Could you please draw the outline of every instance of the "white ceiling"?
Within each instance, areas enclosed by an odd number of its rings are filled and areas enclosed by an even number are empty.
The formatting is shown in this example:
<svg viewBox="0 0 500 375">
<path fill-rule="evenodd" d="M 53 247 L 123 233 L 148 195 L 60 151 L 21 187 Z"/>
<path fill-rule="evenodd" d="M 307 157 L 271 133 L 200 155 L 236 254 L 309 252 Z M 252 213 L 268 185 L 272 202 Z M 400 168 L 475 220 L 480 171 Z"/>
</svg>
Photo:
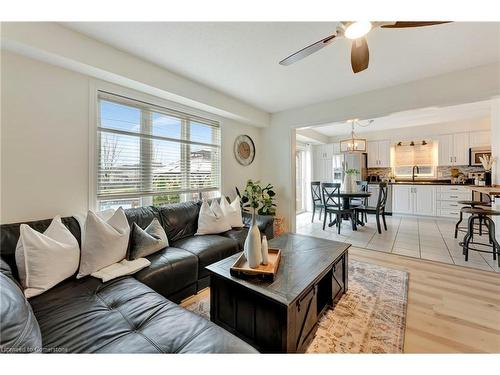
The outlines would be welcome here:
<svg viewBox="0 0 500 375">
<path fill-rule="evenodd" d="M 294 52 L 333 33 L 337 23 L 300 23 L 296 22 L 252 23 L 176 23 L 81 22 L 63 24 L 68 27 L 159 65 L 169 70 L 218 90 L 268 112 L 275 112 L 399 84 L 449 72 L 500 61 L 500 23 L 470 23 L 460 22 L 422 28 L 392 30 L 386 29 L 374 29 L 367 37 L 370 49 L 370 64 L 369 69 L 354 76 L 350 66 L 350 42 L 345 39 L 339 39 L 326 48 L 291 66 L 285 67 L 278 64 L 281 59 Z"/>
<path fill-rule="evenodd" d="M 365 127 L 359 126 L 355 126 L 355 133 L 367 133 L 377 131 L 428 125 L 474 119 L 482 119 L 490 116 L 491 106 L 491 101 L 481 101 L 483 102 L 469 103 L 460 105 L 444 107 L 433 107 L 395 113 L 387 116 L 373 119 L 374 121 L 369 125 L 367 120 L 361 120 L 361 125 L 368 125 Z M 351 128 L 351 124 L 344 122 L 338 122 L 310 128 L 318 133 L 329 137 L 348 134 Z"/>
</svg>

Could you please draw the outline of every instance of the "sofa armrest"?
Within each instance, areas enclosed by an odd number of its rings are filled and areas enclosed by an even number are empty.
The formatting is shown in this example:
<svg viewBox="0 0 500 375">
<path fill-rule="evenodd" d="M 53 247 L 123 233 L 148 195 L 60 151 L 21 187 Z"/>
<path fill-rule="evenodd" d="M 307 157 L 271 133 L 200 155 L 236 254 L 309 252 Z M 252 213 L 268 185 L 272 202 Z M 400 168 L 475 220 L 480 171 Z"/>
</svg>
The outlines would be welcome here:
<svg viewBox="0 0 500 375">
<path fill-rule="evenodd" d="M 274 216 L 268 215 L 256 215 L 256 222 L 259 229 L 263 236 L 265 234 L 268 240 L 272 239 L 274 236 Z M 246 212 L 242 212 L 242 216 L 243 222 L 245 227 L 250 228 L 252 220 L 252 215 Z"/>
</svg>

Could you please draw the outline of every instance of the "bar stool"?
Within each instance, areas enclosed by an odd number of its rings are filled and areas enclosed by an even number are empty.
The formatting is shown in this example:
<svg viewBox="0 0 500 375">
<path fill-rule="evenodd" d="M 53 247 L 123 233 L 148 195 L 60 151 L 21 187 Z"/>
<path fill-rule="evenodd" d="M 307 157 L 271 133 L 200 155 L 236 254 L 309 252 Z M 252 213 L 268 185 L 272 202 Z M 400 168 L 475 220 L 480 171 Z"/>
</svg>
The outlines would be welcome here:
<svg viewBox="0 0 500 375">
<path fill-rule="evenodd" d="M 460 211 L 459 221 L 456 223 L 455 230 L 455 239 L 458 235 L 458 232 L 462 232 L 467 233 L 469 227 L 465 226 L 459 226 L 463 220 L 463 213 L 462 209 L 467 208 L 476 208 L 491 207 L 491 203 L 479 201 L 466 200 L 462 200 L 457 203 L 464 205 Z M 479 228 L 474 233 L 481 235 L 484 233 L 482 228 L 484 224 L 481 219 L 479 223 L 478 222 Z"/>
<path fill-rule="evenodd" d="M 495 234 L 495 224 L 490 216 L 500 216 L 500 211 L 484 208 L 462 208 L 463 213 L 471 215 L 468 220 L 468 228 L 467 233 L 464 237 L 463 241 L 458 244 L 463 247 L 463 254 L 465 257 L 465 261 L 468 261 L 468 254 L 469 250 L 493 254 L 493 260 L 498 260 L 498 265 L 500 268 L 500 245 L 496 239 Z M 488 233 L 489 243 L 475 242 L 474 237 L 475 232 L 474 229 L 475 221 L 480 221 L 486 224 L 488 228 Z M 484 250 L 487 248 L 492 248 L 492 251 Z"/>
</svg>

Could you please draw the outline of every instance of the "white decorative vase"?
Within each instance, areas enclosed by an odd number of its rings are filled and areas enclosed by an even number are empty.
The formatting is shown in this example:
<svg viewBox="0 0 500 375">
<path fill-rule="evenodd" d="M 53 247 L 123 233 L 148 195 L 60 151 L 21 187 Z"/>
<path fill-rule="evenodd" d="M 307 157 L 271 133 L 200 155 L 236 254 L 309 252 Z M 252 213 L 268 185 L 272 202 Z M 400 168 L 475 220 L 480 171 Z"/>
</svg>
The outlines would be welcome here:
<svg viewBox="0 0 500 375">
<path fill-rule="evenodd" d="M 256 221 L 255 209 L 252 215 L 252 224 L 249 230 L 247 237 L 245 241 L 244 248 L 245 255 L 249 264 L 250 268 L 256 268 L 260 265 L 262 261 L 261 242 L 260 232 L 258 227 Z"/>
<path fill-rule="evenodd" d="M 343 186 L 344 184 L 343 190 L 346 192 L 352 192 L 354 191 L 353 176 L 349 174 L 346 173 L 344 176 Z"/>
<path fill-rule="evenodd" d="M 262 255 L 262 263 L 263 265 L 267 265 L 269 261 L 268 250 L 268 246 L 267 237 L 264 235 L 262 239 L 261 249 Z"/>
</svg>

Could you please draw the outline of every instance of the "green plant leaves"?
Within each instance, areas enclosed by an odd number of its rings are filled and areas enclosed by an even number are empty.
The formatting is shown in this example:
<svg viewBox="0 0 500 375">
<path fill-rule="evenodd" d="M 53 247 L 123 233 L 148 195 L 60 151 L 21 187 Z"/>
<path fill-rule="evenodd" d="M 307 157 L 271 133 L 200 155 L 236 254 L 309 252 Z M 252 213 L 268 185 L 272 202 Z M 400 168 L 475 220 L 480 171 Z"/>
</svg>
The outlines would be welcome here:
<svg viewBox="0 0 500 375">
<path fill-rule="evenodd" d="M 263 215 L 274 215 L 276 210 L 276 205 L 274 202 L 274 198 L 276 194 L 273 189 L 274 189 L 273 185 L 267 184 L 264 188 L 260 186 L 260 181 L 254 181 L 249 179 L 241 196 L 242 207 L 247 208 L 252 208 L 257 210 L 258 214 Z"/>
</svg>

